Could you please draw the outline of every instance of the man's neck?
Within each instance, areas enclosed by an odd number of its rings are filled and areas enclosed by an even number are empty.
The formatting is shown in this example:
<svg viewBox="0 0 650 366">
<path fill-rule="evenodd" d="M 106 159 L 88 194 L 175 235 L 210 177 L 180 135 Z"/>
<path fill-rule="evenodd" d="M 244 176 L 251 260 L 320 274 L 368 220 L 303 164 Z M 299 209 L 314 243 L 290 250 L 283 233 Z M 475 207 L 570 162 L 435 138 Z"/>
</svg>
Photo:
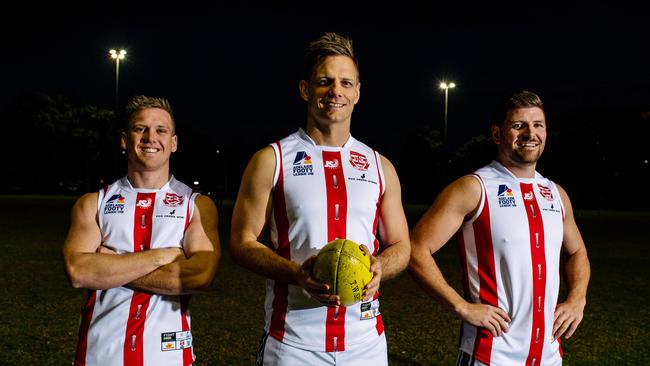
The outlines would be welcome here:
<svg viewBox="0 0 650 366">
<path fill-rule="evenodd" d="M 327 124 L 320 124 L 308 120 L 305 130 L 307 134 L 317 145 L 322 146 L 341 147 L 350 139 L 350 121 Z"/>
<path fill-rule="evenodd" d="M 500 163 L 510 171 L 515 177 L 520 178 L 535 178 L 536 168 L 536 163 L 526 164 L 519 164 L 511 163 L 502 159 L 496 159 Z"/>
<path fill-rule="evenodd" d="M 160 189 L 169 181 L 170 177 L 168 170 L 158 172 L 140 171 L 133 170 L 129 169 L 127 175 L 129 181 L 134 188 L 155 189 Z"/>
</svg>

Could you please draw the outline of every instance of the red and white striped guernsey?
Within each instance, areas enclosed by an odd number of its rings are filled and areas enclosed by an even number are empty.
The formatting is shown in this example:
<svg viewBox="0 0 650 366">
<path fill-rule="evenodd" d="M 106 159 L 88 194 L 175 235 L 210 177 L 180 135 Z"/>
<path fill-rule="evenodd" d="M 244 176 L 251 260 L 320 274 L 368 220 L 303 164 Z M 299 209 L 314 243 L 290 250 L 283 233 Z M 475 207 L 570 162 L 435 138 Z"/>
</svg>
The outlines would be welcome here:
<svg viewBox="0 0 650 366">
<path fill-rule="evenodd" d="M 87 301 L 82 310 L 78 346 L 73 366 L 173 366 L 187 366 L 194 362 L 191 331 L 190 332 L 189 296 L 163 296 L 124 287 L 119 287 L 106 290 L 90 290 Z M 102 237 L 102 244 L 114 250 L 119 254 L 142 251 L 157 248 L 183 246 L 184 234 L 193 213 L 194 201 L 197 195 L 186 185 L 173 178 L 159 190 L 133 188 L 125 176 L 98 193 L 98 219 Z"/>
<path fill-rule="evenodd" d="M 535 172 L 535 178 L 527 179 L 516 177 L 500 163 L 494 162 L 476 171 L 474 176 L 479 180 L 482 188 L 481 203 L 474 217 L 463 225 L 459 234 L 459 243 L 463 266 L 463 281 L 466 300 L 473 301 L 500 307 L 508 313 L 512 320 L 508 332 L 498 337 L 493 337 L 490 332 L 467 323 L 462 324 L 460 349 L 487 365 L 501 366 L 512 365 L 541 366 L 562 364 L 562 352 L 560 342 L 551 338 L 560 282 L 559 265 L 563 234 L 564 208 L 558 191 L 554 183 Z"/>
<path fill-rule="evenodd" d="M 327 243 L 337 238 L 345 238 L 366 246 L 376 255 L 380 247 L 376 236 L 381 199 L 385 189 L 383 173 L 378 153 L 352 137 L 341 147 L 319 146 L 301 129 L 295 133 L 271 145 L 276 155 L 273 198 L 273 211 L 270 224 L 270 234 L 273 248 L 278 254 L 295 262 L 301 263 L 319 251 Z M 314 351 L 338 352 L 361 346 L 383 334 L 383 324 L 379 309 L 378 293 L 373 301 L 345 307 L 324 307 L 311 297 L 300 287 L 267 280 L 265 308 L 265 331 L 277 340 L 298 348 Z"/>
</svg>

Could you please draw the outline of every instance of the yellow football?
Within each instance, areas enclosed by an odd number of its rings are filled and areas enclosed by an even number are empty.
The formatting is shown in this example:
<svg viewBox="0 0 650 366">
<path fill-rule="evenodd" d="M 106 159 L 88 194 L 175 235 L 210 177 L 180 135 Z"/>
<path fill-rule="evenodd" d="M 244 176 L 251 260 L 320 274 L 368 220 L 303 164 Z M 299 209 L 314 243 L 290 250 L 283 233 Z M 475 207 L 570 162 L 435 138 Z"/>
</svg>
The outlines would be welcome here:
<svg viewBox="0 0 650 366">
<path fill-rule="evenodd" d="M 371 261 L 369 255 L 362 249 L 360 245 L 350 240 L 344 239 L 336 239 L 323 247 L 319 252 L 313 267 L 313 277 L 329 284 L 331 287 L 328 292 L 339 296 L 343 305 L 348 306 L 361 301 L 365 285 L 370 282 L 373 276 L 370 270 Z"/>
</svg>

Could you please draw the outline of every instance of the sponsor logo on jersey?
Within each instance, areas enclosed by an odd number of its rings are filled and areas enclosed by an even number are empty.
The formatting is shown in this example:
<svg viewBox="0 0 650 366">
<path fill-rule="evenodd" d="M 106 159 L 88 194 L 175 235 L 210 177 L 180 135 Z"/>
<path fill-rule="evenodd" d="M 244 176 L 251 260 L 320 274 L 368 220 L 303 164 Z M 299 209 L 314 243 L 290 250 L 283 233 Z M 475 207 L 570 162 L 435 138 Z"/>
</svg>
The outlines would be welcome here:
<svg viewBox="0 0 650 366">
<path fill-rule="evenodd" d="M 516 207 L 514 194 L 511 188 L 504 184 L 500 184 L 498 188 L 498 193 L 497 195 L 500 208 L 501 207 Z"/>
<path fill-rule="evenodd" d="M 293 163 L 293 176 L 298 176 L 313 175 L 313 167 L 311 157 L 304 151 L 298 151 Z"/>
<path fill-rule="evenodd" d="M 548 187 L 538 184 L 540 194 L 546 199 L 549 201 L 553 201 L 554 199 L 551 189 Z"/>
<path fill-rule="evenodd" d="M 366 173 L 362 173 L 360 177 L 350 177 L 346 178 L 350 181 L 354 181 L 365 182 L 371 183 L 377 185 L 377 181 L 370 179 L 366 177 Z"/>
<path fill-rule="evenodd" d="M 339 167 L 339 161 L 338 159 L 334 159 L 332 160 L 328 160 L 324 161 L 324 167 L 326 168 L 335 169 Z"/>
<path fill-rule="evenodd" d="M 150 198 L 145 198 L 147 199 L 142 199 L 137 201 L 136 206 L 141 208 L 146 209 L 150 207 L 152 203 L 152 199 Z"/>
<path fill-rule="evenodd" d="M 178 332 L 173 332 L 161 333 L 161 351 L 169 351 L 180 350 L 192 347 L 192 338 L 191 331 L 182 331 Z"/>
<path fill-rule="evenodd" d="M 115 194 L 109 198 L 106 202 L 104 209 L 104 214 L 124 213 L 125 197 L 119 194 Z"/>
<path fill-rule="evenodd" d="M 353 167 L 359 170 L 365 171 L 369 168 L 369 164 L 368 160 L 365 155 L 358 153 L 354 151 L 350 151 L 350 162 L 352 166 Z"/>
<path fill-rule="evenodd" d="M 528 201 L 532 201 L 534 199 L 533 194 L 532 192 L 524 192 L 524 200 Z"/>
<path fill-rule="evenodd" d="M 165 206 L 172 207 L 178 207 L 182 205 L 184 200 L 183 196 L 172 193 L 166 193 L 165 197 L 163 199 L 163 203 Z"/>
<path fill-rule="evenodd" d="M 542 208 L 543 211 L 545 211 L 557 213 L 561 213 L 561 210 L 557 208 L 556 209 L 552 203 L 550 206 L 550 208 Z"/>
</svg>

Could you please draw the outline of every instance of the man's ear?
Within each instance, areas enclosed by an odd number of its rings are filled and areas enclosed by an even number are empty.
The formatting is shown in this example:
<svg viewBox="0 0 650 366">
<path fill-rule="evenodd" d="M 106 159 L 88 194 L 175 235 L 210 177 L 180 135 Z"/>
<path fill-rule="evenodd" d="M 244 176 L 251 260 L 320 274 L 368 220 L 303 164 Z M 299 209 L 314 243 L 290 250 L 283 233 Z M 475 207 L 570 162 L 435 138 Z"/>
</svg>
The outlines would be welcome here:
<svg viewBox="0 0 650 366">
<path fill-rule="evenodd" d="M 175 133 L 172 137 L 172 141 L 171 152 L 173 153 L 177 151 L 178 143 L 177 135 Z"/>
<path fill-rule="evenodd" d="M 309 99 L 309 84 L 307 81 L 303 80 L 301 80 L 299 84 L 299 89 L 301 98 L 305 101 L 308 101 Z"/>
<path fill-rule="evenodd" d="M 491 129 L 491 133 L 492 137 L 494 143 L 498 145 L 501 141 L 501 131 L 498 125 L 492 125 Z"/>
<path fill-rule="evenodd" d="M 120 144 L 123 151 L 126 151 L 127 149 L 127 140 L 128 138 L 126 132 L 121 132 L 120 137 Z"/>
</svg>

